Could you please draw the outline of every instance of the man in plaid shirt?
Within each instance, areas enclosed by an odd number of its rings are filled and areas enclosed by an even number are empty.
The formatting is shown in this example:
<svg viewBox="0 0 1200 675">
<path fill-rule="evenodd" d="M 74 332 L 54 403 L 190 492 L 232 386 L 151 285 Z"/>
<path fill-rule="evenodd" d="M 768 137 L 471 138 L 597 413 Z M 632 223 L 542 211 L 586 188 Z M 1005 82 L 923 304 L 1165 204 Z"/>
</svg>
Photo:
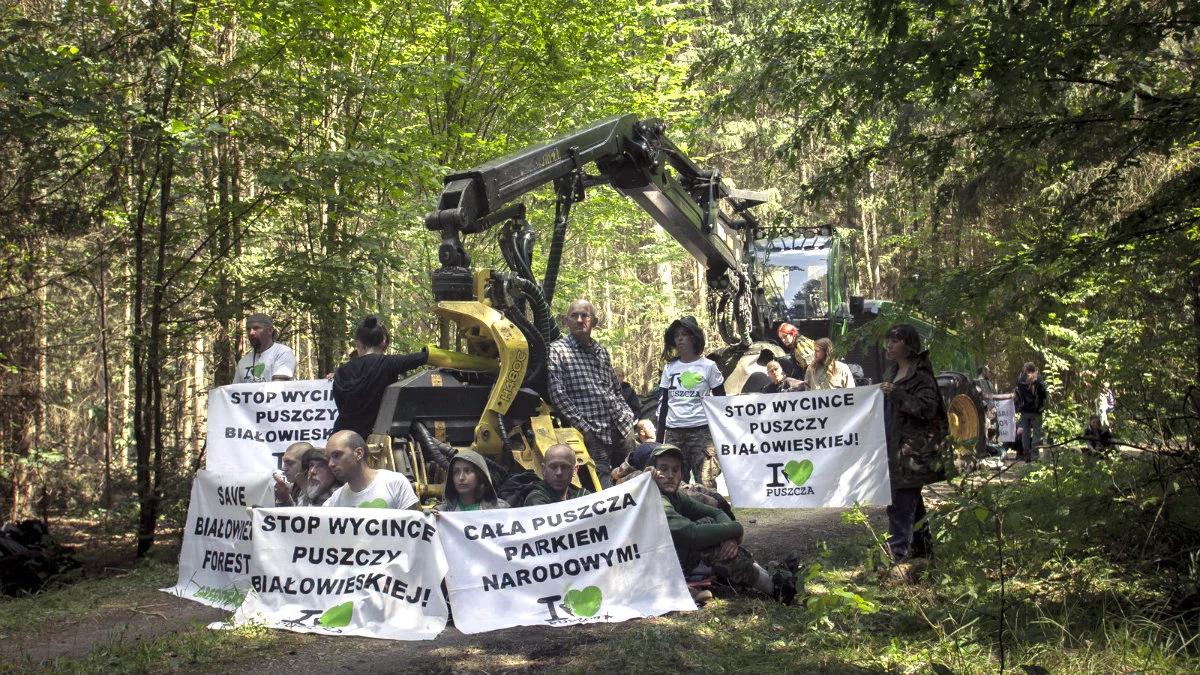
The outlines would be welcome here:
<svg viewBox="0 0 1200 675">
<path fill-rule="evenodd" d="M 590 302 L 580 299 L 570 304 L 565 322 L 569 335 L 552 343 L 549 348 L 548 380 L 551 403 L 564 418 L 583 433 L 589 452 L 593 459 L 603 487 L 612 486 L 611 464 L 622 460 L 636 444 L 633 432 L 634 416 L 622 396 L 607 350 L 592 339 L 591 334 L 597 323 L 594 307 Z"/>
</svg>

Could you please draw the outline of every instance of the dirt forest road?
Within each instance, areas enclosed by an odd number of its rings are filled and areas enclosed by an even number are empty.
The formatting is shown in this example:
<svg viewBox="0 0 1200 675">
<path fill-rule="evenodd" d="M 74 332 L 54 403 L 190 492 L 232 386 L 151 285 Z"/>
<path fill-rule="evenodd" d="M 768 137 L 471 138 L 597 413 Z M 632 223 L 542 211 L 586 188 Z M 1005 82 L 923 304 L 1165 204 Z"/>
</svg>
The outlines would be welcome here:
<svg viewBox="0 0 1200 675">
<path fill-rule="evenodd" d="M 613 640 L 652 622 L 671 623 L 671 616 L 613 624 L 597 624 L 567 628 L 523 627 L 467 636 L 450 626 L 433 641 L 405 642 L 273 632 L 266 644 L 226 654 L 197 666 L 181 654 L 175 670 L 191 672 L 234 673 L 288 672 L 293 673 L 388 673 L 400 671 L 443 672 L 507 672 L 537 670 L 598 670 L 603 664 L 587 663 L 574 653 L 581 647 Z M 0 636 L 0 661 L 25 671 L 82 658 L 115 644 L 145 643 L 183 633 L 226 617 L 226 613 L 146 588 L 112 597 L 99 597 L 93 610 L 55 622 L 52 630 Z M 863 527 L 842 522 L 840 510 L 813 509 L 789 511 L 741 511 L 738 516 L 747 529 L 744 545 L 762 562 L 781 559 L 789 552 L 796 551 L 804 561 L 817 560 L 823 547 L 861 550 L 866 540 Z M 870 509 L 871 520 L 876 527 L 887 527 L 883 509 Z"/>
</svg>

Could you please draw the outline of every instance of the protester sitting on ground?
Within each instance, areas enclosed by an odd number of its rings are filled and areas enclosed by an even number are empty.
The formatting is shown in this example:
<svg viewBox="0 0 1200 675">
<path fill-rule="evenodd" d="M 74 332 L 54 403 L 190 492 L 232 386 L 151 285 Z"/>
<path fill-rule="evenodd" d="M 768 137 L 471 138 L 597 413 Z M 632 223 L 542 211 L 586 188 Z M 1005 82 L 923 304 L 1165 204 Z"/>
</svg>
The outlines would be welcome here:
<svg viewBox="0 0 1200 675">
<path fill-rule="evenodd" d="M 761 393 L 779 393 L 791 391 L 800 391 L 806 388 L 805 383 L 795 378 L 786 377 L 782 364 L 776 360 L 772 360 L 767 365 L 767 373 L 770 383 L 761 388 Z"/>
<path fill-rule="evenodd" d="M 641 443 L 631 451 L 624 462 L 612 472 L 614 484 L 618 484 L 630 479 L 647 470 L 651 463 L 654 450 L 659 446 L 652 439 Z"/>
<path fill-rule="evenodd" d="M 261 313 L 253 313 L 246 320 L 247 337 L 252 349 L 239 360 L 235 372 L 233 383 L 255 383 L 275 381 L 290 380 L 295 376 L 297 362 L 293 350 L 285 345 L 275 341 L 276 333 L 271 317 Z"/>
<path fill-rule="evenodd" d="M 891 486 L 891 504 L 887 508 L 889 523 L 889 546 L 893 559 L 900 561 L 913 557 L 929 557 L 932 553 L 932 538 L 922 496 L 922 486 L 946 479 L 940 445 L 948 432 L 948 424 L 939 389 L 926 351 L 922 351 L 920 338 L 915 328 L 907 324 L 897 324 L 888 329 L 886 351 L 890 363 L 882 378 L 880 389 L 885 394 L 888 463 Z M 917 522 L 921 526 L 913 533 Z"/>
<path fill-rule="evenodd" d="M 1116 445 L 1115 437 L 1109 428 L 1103 422 L 1099 415 L 1092 415 L 1084 429 L 1081 435 L 1086 443 L 1088 452 L 1103 454 Z"/>
<path fill-rule="evenodd" d="M 705 476 L 705 461 L 716 456 L 702 399 L 708 395 L 724 396 L 724 378 L 715 362 L 702 356 L 705 343 L 704 334 L 694 317 L 685 316 L 671 323 L 664 334 L 664 357 L 671 359 L 665 367 L 660 380 L 662 395 L 658 416 L 660 440 L 681 448 L 685 454 L 686 467 L 685 480 L 707 484 L 716 476 Z"/>
<path fill-rule="evenodd" d="M 789 605 L 796 595 L 795 563 L 791 562 L 772 575 L 754 561 L 750 553 L 740 546 L 743 535 L 742 525 L 731 519 L 723 510 L 702 504 L 682 492 L 680 486 L 683 470 L 683 452 L 672 444 L 661 444 L 654 451 L 652 476 L 658 486 L 675 548 L 685 575 L 711 572 L 731 586 L 752 589 Z"/>
<path fill-rule="evenodd" d="M 355 333 L 356 356 L 339 367 L 334 375 L 333 396 L 338 409 L 338 416 L 333 425 L 333 431 L 352 430 L 365 439 L 372 432 L 386 388 L 408 372 L 427 363 L 428 350 L 402 355 L 386 355 L 391 340 L 388 331 L 376 316 L 369 316 L 360 323 Z"/>
<path fill-rule="evenodd" d="M 642 443 L 652 441 L 656 438 L 656 430 L 653 422 L 649 420 L 639 420 L 635 425 L 635 434 L 638 443 Z"/>
<path fill-rule="evenodd" d="M 524 506 L 551 504 L 581 497 L 590 493 L 586 488 L 575 487 L 570 483 L 577 473 L 577 460 L 575 452 L 570 446 L 561 443 L 550 446 L 545 452 L 542 467 L 542 479 L 535 483 L 524 499 Z"/>
<path fill-rule="evenodd" d="M 315 447 L 310 443 L 302 441 L 289 445 L 281 457 L 281 471 L 275 472 L 275 501 L 277 506 L 287 506 L 296 504 L 306 487 L 306 476 L 303 464 L 303 456 Z"/>
<path fill-rule="evenodd" d="M 302 463 L 306 474 L 307 480 L 305 489 L 296 502 L 298 506 L 322 506 L 337 488 L 341 487 L 342 483 L 338 481 L 329 466 L 329 462 L 324 450 L 320 448 L 314 448 L 305 453 Z"/>
<path fill-rule="evenodd" d="M 808 390 L 824 390 L 840 388 L 851 388 L 856 386 L 854 378 L 849 367 L 836 359 L 833 342 L 828 338 L 821 338 L 815 341 L 813 358 L 806 372 L 805 381 Z"/>
<path fill-rule="evenodd" d="M 402 474 L 388 470 L 372 468 L 367 462 L 366 441 L 357 433 L 348 429 L 334 433 L 327 442 L 326 451 L 329 467 L 337 479 L 344 482 L 343 486 L 335 490 L 323 506 L 332 507 L 354 507 L 404 509 L 418 509 L 419 501 L 408 478 Z"/>
<path fill-rule="evenodd" d="M 485 458 L 474 450 L 461 450 L 450 463 L 448 474 L 443 490 L 443 499 L 436 509 L 441 512 L 472 511 L 509 508 L 509 504 L 498 497 Z"/>
</svg>

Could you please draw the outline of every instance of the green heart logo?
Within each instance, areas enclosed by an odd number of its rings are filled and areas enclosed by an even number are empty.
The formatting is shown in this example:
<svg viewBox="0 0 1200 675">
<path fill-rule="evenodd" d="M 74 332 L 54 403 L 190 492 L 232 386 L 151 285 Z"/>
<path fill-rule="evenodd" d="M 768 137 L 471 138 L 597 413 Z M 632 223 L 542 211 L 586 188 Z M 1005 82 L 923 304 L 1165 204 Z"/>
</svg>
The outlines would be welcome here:
<svg viewBox="0 0 1200 675">
<path fill-rule="evenodd" d="M 358 508 L 380 508 L 385 509 L 389 507 L 386 500 L 382 498 L 376 498 L 371 500 L 363 502 L 358 505 Z"/>
<path fill-rule="evenodd" d="M 251 371 L 254 377 L 261 377 L 265 369 L 265 363 L 258 363 L 252 367 Z"/>
<path fill-rule="evenodd" d="M 692 390 L 703 381 L 704 376 L 697 372 L 688 370 L 683 372 L 680 377 L 680 383 L 685 389 Z"/>
<path fill-rule="evenodd" d="M 792 483 L 797 486 L 803 486 L 812 475 L 814 468 L 812 461 L 807 459 L 798 462 L 794 460 L 788 461 L 783 470 L 785 474 Z"/>
<path fill-rule="evenodd" d="M 347 602 L 337 605 L 325 611 L 318 620 L 318 624 L 323 627 L 331 629 L 344 627 L 349 625 L 351 621 L 353 602 L 348 600 Z"/>
<path fill-rule="evenodd" d="M 581 590 L 571 589 L 566 592 L 563 603 L 567 610 L 577 617 L 591 617 L 597 614 L 600 608 L 602 600 L 602 591 L 596 586 L 589 586 Z"/>
</svg>

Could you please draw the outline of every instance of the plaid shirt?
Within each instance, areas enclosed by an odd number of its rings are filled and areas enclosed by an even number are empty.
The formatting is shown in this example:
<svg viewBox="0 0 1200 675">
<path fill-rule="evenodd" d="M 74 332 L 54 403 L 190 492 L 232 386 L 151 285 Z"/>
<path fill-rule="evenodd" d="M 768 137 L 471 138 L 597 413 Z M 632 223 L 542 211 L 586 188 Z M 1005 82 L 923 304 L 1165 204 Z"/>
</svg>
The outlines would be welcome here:
<svg viewBox="0 0 1200 675">
<path fill-rule="evenodd" d="M 623 398 L 606 349 L 595 341 L 585 347 L 569 335 L 552 343 L 549 348 L 548 380 L 551 403 L 572 425 L 605 443 L 615 444 L 629 432 L 634 422 L 633 412 Z"/>
</svg>

